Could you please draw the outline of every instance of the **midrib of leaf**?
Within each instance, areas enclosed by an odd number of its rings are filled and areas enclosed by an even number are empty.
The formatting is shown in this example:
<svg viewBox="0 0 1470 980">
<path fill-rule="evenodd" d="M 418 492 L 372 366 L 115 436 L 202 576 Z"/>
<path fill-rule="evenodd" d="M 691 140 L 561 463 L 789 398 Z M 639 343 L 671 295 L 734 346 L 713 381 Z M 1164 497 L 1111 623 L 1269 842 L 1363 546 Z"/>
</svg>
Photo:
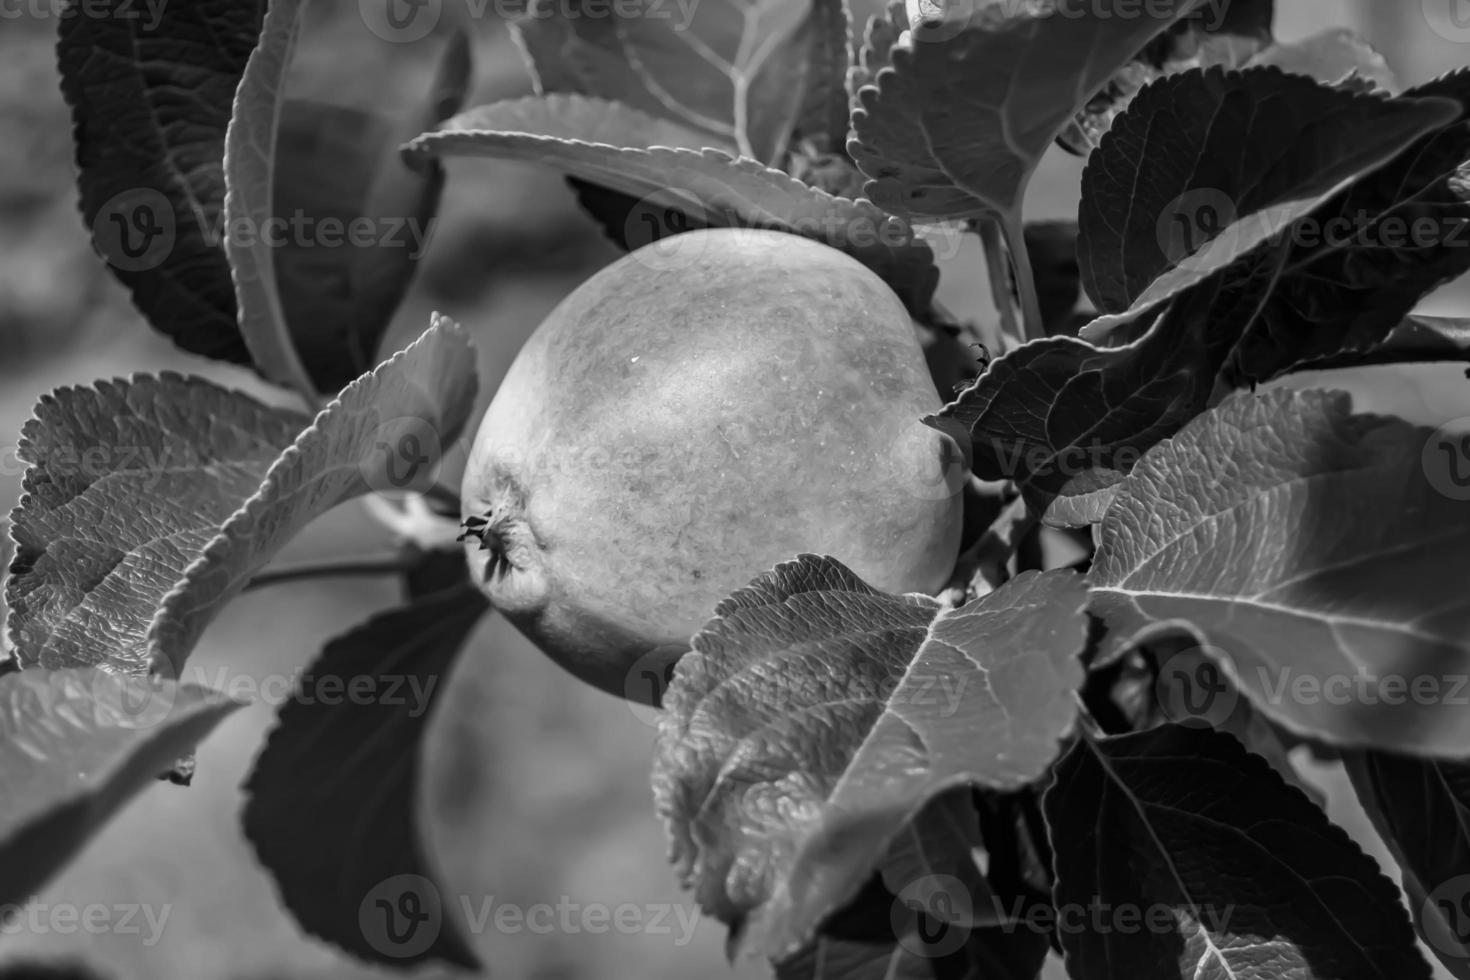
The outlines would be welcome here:
<svg viewBox="0 0 1470 980">
<path fill-rule="evenodd" d="M 1208 602 L 1225 602 L 1231 604 L 1248 601 L 1263 608 L 1305 615 L 1273 603 L 1258 602 L 1259 597 L 1284 586 L 1308 580 L 1318 575 L 1407 550 L 1413 550 L 1429 542 L 1445 540 L 1443 533 L 1383 547 L 1372 551 L 1360 552 L 1331 564 L 1306 570 L 1289 580 L 1275 584 L 1269 589 L 1251 596 L 1228 596 L 1203 593 L 1161 592 L 1155 590 L 1126 588 L 1127 582 L 1150 571 L 1149 567 L 1165 553 L 1200 529 L 1229 517 L 1239 517 L 1242 511 L 1258 504 L 1261 500 L 1282 495 L 1288 491 L 1308 488 L 1315 483 L 1357 474 L 1395 471 L 1393 467 L 1375 464 L 1294 476 L 1221 510 L 1205 514 L 1135 563 L 1135 568 L 1115 585 L 1097 587 L 1096 591 L 1112 591 L 1127 595 L 1163 598 L 1190 598 Z M 1345 617 L 1332 617 L 1342 622 L 1358 625 L 1379 625 L 1376 621 Z M 1470 535 L 1469 528 L 1450 538 Z M 1253 526 L 1247 522 L 1236 521 L 1243 526 Z M 1410 635 L 1417 635 L 1413 631 L 1399 630 Z"/>
<path fill-rule="evenodd" d="M 1106 757 L 1090 739 L 1084 738 L 1085 743 L 1118 792 L 1122 794 L 1132 808 L 1139 822 L 1144 828 L 1193 915 L 1200 935 L 1217 962 L 1225 969 L 1232 980 L 1238 977 L 1204 924 L 1204 917 L 1188 886 L 1179 871 L 1172 853 L 1159 838 L 1148 818 L 1146 808 L 1112 767 Z M 1094 826 L 1094 836 L 1101 841 L 1101 821 L 1105 811 L 1101 807 Z M 1196 978 L 1205 963 L 1202 956 L 1195 966 Z M 1097 861 L 1101 862 L 1103 849 L 1099 846 Z M 1105 878 L 1099 869 L 1097 881 L 1102 882 Z M 1188 819 L 1193 815 L 1175 810 Z M 1237 828 L 1229 827 L 1230 831 L 1239 832 Z M 1162 759 L 1167 757 L 1160 756 L 1151 758 Z"/>
<path fill-rule="evenodd" d="M 700 128 L 734 138 L 742 154 L 750 156 L 748 141 L 743 131 L 738 130 L 732 125 L 715 118 L 709 117 L 687 106 L 660 84 L 637 53 L 636 48 L 628 36 L 626 27 L 618 22 L 615 29 L 620 48 L 630 67 L 634 69 L 650 93 L 665 107 L 688 122 Z"/>
</svg>

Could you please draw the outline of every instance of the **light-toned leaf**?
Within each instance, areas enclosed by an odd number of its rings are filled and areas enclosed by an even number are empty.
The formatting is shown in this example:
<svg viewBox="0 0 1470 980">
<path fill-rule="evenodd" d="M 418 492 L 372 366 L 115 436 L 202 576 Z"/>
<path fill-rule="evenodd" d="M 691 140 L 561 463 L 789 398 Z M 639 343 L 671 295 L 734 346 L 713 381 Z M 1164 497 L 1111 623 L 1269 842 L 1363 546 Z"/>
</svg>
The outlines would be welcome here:
<svg viewBox="0 0 1470 980">
<path fill-rule="evenodd" d="M 677 872 L 704 909 L 733 926 L 741 941 L 780 961 L 806 947 L 823 921 L 855 895 L 895 838 L 931 797 L 958 785 L 1016 788 L 1042 776 L 1072 724 L 1087 627 L 1079 578 L 1068 572 L 1023 575 L 978 602 L 947 610 L 925 595 L 891 596 L 873 590 L 831 558 L 805 556 L 779 567 L 725 600 L 679 664 L 665 703 L 654 782 L 658 810 L 669 827 Z"/>
<path fill-rule="evenodd" d="M 344 389 L 273 463 L 256 492 L 232 514 L 162 602 L 148 629 L 148 641 L 154 668 L 178 670 L 213 617 L 276 552 L 312 520 L 341 503 L 371 492 L 417 488 L 436 471 L 442 449 L 457 439 L 474 404 L 477 381 L 475 356 L 466 331 L 440 316 L 421 338 Z"/>
<path fill-rule="evenodd" d="M 130 800 L 193 748 L 241 704 L 215 692 L 167 680 L 123 676 L 86 667 L 61 670 L 31 669 L 0 675 L 0 771 L 4 777 L 0 798 L 0 856 L 5 868 L 0 902 L 7 906 L 26 902 Z"/>
<path fill-rule="evenodd" d="M 200 379 L 168 373 L 58 390 L 42 398 L 33 417 L 22 430 L 17 456 L 28 465 L 10 530 L 16 548 L 5 590 L 10 610 L 7 631 L 20 665 L 54 668 L 95 665 L 135 674 L 147 669 L 146 633 L 155 609 L 229 517 L 258 488 L 272 462 L 311 421 L 306 415 L 270 408 L 245 395 Z"/>
<path fill-rule="evenodd" d="M 275 212 L 274 165 L 286 72 L 289 68 L 306 0 L 271 0 L 256 49 L 251 55 L 236 95 L 224 149 L 226 254 L 233 273 L 240 331 L 256 367 L 268 379 L 314 399 L 315 388 L 296 349 L 279 293 L 270 236 L 265 233 Z"/>
<path fill-rule="evenodd" d="M 911 309 L 926 309 L 938 279 L 932 252 L 907 223 L 864 201 L 836 197 L 748 158 L 734 158 L 719 149 L 695 149 L 701 138 L 695 132 L 604 101 L 578 96 L 549 96 L 485 105 L 451 119 L 439 130 L 411 142 L 407 152 L 417 155 L 484 156 L 538 163 L 646 201 L 655 208 L 682 212 L 712 227 L 762 227 L 800 234 L 839 249 L 861 261 L 886 281 Z M 637 147 L 615 142 L 622 129 L 668 141 L 672 146 Z"/>
<path fill-rule="evenodd" d="M 543 93 L 562 92 L 607 98 L 704 132 L 736 148 L 742 154 L 771 164 L 782 158 L 806 91 L 811 0 L 703 0 L 686 8 L 656 0 L 636 0 L 639 9 L 610 17 L 564 14 L 558 0 L 531 0 L 524 15 L 512 25 L 532 63 Z"/>
<path fill-rule="evenodd" d="M 1339 745 L 1455 757 L 1470 743 L 1470 715 L 1448 695 L 1470 671 L 1470 595 L 1462 586 L 1470 553 L 1470 509 L 1437 450 L 1451 448 L 1430 432 L 1394 418 L 1352 415 L 1348 396 L 1334 392 L 1274 390 L 1258 396 L 1236 394 L 1146 455 L 1123 484 L 1101 527 L 1100 543 L 1091 571 L 1093 610 L 1106 624 L 1105 657 L 1160 629 L 1188 630 L 1234 688 L 1242 691 L 1267 718 L 1293 732 Z"/>
<path fill-rule="evenodd" d="M 1249 67 L 1270 66 L 1289 72 L 1306 75 L 1328 85 L 1342 85 L 1355 79 L 1390 94 L 1398 90 L 1396 78 L 1383 56 L 1364 39 L 1349 29 L 1335 28 L 1293 43 L 1273 45 L 1257 54 L 1249 63 Z"/>
<path fill-rule="evenodd" d="M 1038 0 L 1022 4 L 960 0 L 931 31 L 921 26 L 913 32 L 912 46 L 891 49 L 892 66 L 879 71 L 875 85 L 859 92 L 861 106 L 853 115 L 855 137 L 848 147 L 856 163 L 870 178 L 868 197 L 889 211 L 915 219 L 954 219 L 1004 215 L 1015 226 L 1023 194 L 1044 152 L 1090 98 L 1153 37 L 1200 5 L 1201 0 L 1160 0 L 1146 16 L 1122 15 L 1108 2 L 1062 11 L 1063 0 Z"/>
</svg>

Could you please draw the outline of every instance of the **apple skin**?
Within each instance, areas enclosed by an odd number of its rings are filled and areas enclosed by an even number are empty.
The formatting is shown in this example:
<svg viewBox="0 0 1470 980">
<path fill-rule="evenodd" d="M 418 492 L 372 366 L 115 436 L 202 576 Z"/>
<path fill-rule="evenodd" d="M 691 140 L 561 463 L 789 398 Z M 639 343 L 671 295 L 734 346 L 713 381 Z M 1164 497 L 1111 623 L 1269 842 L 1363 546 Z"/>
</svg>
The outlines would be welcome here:
<svg viewBox="0 0 1470 980">
<path fill-rule="evenodd" d="M 483 416 L 461 488 L 467 527 L 481 527 L 465 537 L 472 575 L 500 611 L 549 656 L 581 679 L 616 695 L 657 704 L 666 670 L 723 599 L 775 565 L 804 552 L 832 555 L 876 588 L 895 593 L 936 591 L 947 585 L 961 536 L 963 467 L 954 441 L 919 420 L 942 407 L 908 314 L 896 295 L 873 272 L 834 248 L 780 232 L 718 229 L 687 233 L 636 251 L 601 271 L 567 297 L 530 336 Z"/>
</svg>

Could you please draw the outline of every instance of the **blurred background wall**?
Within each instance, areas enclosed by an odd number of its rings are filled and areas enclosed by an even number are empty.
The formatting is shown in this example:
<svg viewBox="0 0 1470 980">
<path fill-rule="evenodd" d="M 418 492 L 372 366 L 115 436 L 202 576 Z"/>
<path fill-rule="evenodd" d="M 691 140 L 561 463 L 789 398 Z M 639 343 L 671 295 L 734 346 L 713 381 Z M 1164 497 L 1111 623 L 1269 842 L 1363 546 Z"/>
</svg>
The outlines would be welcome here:
<svg viewBox="0 0 1470 980">
<path fill-rule="evenodd" d="M 441 861 L 450 888 L 527 906 L 540 902 L 689 904 L 673 883 L 647 785 L 653 730 L 646 715 L 572 682 L 499 621 L 479 632 L 441 708 L 455 736 L 439 763 Z M 109 977 L 191 980 L 385 977 L 302 935 L 283 912 L 238 829 L 239 787 L 273 712 L 259 704 L 234 716 L 201 748 L 195 785 L 186 791 L 160 785 L 147 791 L 39 897 L 46 903 L 143 903 L 170 911 L 156 944 L 134 935 L 66 935 L 22 930 L 0 937 L 0 964 L 24 956 L 82 956 Z M 18 433 L 37 396 L 56 386 L 171 367 L 258 392 L 252 375 L 183 355 L 147 329 L 91 251 L 76 209 L 66 111 L 57 89 L 51 43 L 57 24 L 44 13 L 0 18 L 0 433 Z M 419 334 L 436 308 L 470 325 L 478 339 L 487 398 L 524 338 L 565 293 L 615 255 L 557 177 L 539 168 L 485 161 L 454 161 L 438 226 L 414 290 L 395 323 L 389 343 Z M 192 662 L 206 680 L 294 673 L 329 639 L 396 599 L 389 583 L 351 581 L 258 592 L 236 601 L 207 633 Z M 487 934 L 477 940 L 494 976 L 536 980 L 619 978 L 655 980 L 724 975 L 721 928 L 711 920 L 685 945 L 678 934 Z M 1281 36 L 1290 40 L 1339 24 L 1360 27 L 1383 49 L 1408 84 L 1466 64 L 1470 32 L 1455 29 L 1450 0 L 1278 0 Z M 385 47 L 362 28 L 354 2 L 322 0 L 304 40 L 293 86 L 354 104 L 394 99 L 386 64 L 426 74 L 429 59 Z M 478 41 L 478 80 L 472 104 L 529 92 L 527 76 L 498 19 L 458 18 Z M 279 561 L 380 553 L 388 546 L 384 533 L 353 504 L 324 518 Z M 1079 162 L 1055 153 L 1032 191 L 1036 216 L 1075 214 Z M 943 298 L 962 312 L 986 301 L 971 255 L 960 256 Z M 7 508 L 19 494 L 13 435 L 0 437 L 0 506 Z M 1433 299 L 1435 312 L 1470 314 L 1470 294 L 1458 289 Z M 1334 814 L 1357 830 L 1364 823 L 1340 787 L 1332 783 Z M 730 976 L 765 976 L 759 964 L 745 964 Z M 446 0 L 446 13 L 481 8 Z"/>
</svg>

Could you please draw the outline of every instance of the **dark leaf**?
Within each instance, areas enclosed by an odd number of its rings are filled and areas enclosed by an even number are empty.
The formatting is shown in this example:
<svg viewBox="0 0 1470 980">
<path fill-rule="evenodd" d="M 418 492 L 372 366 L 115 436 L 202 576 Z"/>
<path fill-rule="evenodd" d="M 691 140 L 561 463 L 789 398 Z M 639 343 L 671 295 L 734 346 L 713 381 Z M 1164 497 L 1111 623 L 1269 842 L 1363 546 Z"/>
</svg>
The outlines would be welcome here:
<svg viewBox="0 0 1470 980">
<path fill-rule="evenodd" d="M 1137 97 L 1090 160 L 1084 176 L 1080 220 L 1079 259 L 1085 289 L 1097 308 L 1122 323 L 1134 319 L 1252 252 L 1351 184 L 1392 160 L 1419 136 L 1440 130 L 1454 118 L 1455 106 L 1443 99 L 1388 99 L 1323 86 L 1308 78 L 1271 69 L 1254 69 L 1244 72 L 1191 72 L 1154 83 Z M 1098 336 L 1100 323 L 1086 335 Z"/>
<path fill-rule="evenodd" d="M 1365 349 L 1343 353 L 1297 365 L 1296 370 L 1321 370 L 1395 364 L 1470 361 L 1470 321 L 1463 319 L 1414 315 L 1403 321 L 1378 343 Z"/>
<path fill-rule="evenodd" d="M 1104 656 L 1110 656 L 1161 629 L 1187 629 L 1223 675 L 1206 695 L 1220 699 L 1211 713 L 1227 714 L 1238 687 L 1267 718 L 1295 733 L 1341 746 L 1370 747 L 1455 757 L 1470 743 L 1470 713 L 1447 696 L 1470 670 L 1470 597 L 1460 585 L 1470 526 L 1467 493 L 1438 449 L 1458 451 L 1430 432 L 1394 418 L 1352 415 L 1348 396 L 1339 393 L 1277 390 L 1258 396 L 1235 395 L 1145 456 L 1121 487 L 1104 523 L 1092 570 L 1093 612 L 1105 622 Z"/>
<path fill-rule="evenodd" d="M 1097 147 L 1116 119 L 1143 87 L 1159 78 L 1198 68 L 1222 67 L 1231 70 L 1242 67 L 1271 43 L 1275 0 L 1233 0 L 1225 5 L 1209 4 L 1180 21 L 1152 41 L 1108 82 L 1087 104 L 1057 141 L 1065 148 L 1082 157 Z"/>
<path fill-rule="evenodd" d="M 1453 123 L 1413 142 L 1392 161 L 1315 211 L 1290 237 L 1291 251 L 1273 298 L 1250 323 L 1232 359 L 1234 373 L 1247 381 L 1266 380 L 1304 361 L 1373 347 L 1404 320 L 1426 294 L 1470 270 L 1470 70 L 1463 70 L 1405 93 L 1404 99 L 1454 100 L 1461 110 Z"/>
<path fill-rule="evenodd" d="M 283 313 L 305 368 L 320 392 L 334 393 L 376 364 L 379 343 L 408 287 L 435 220 L 444 179 L 442 166 L 434 160 L 415 170 L 400 160 L 399 146 L 460 109 L 471 70 L 467 37 L 455 32 L 446 50 L 438 75 L 418 110 L 407 119 L 325 103 L 288 98 L 281 107 L 274 167 L 274 215 L 289 222 L 305 217 L 308 227 L 322 231 L 308 237 L 292 234 L 275 250 L 274 271 Z M 367 228 L 370 238 L 361 242 L 349 234 L 335 246 L 327 236 L 334 225 L 342 229 Z"/>
<path fill-rule="evenodd" d="M 62 91 L 72 111 L 81 209 L 95 246 L 151 325 L 187 351 L 241 364 L 252 362 L 236 321 L 236 300 L 222 243 L 225 188 L 222 160 L 235 92 L 261 30 L 266 0 L 212 0 L 159 6 L 155 16 L 137 17 L 132 0 L 90 0 L 84 5 L 74 1 L 60 19 L 58 54 Z"/>
<path fill-rule="evenodd" d="M 1466 919 L 1470 896 L 1470 762 L 1421 759 L 1379 752 L 1345 753 L 1343 763 L 1359 798 L 1379 834 L 1390 849 L 1403 874 L 1403 885 L 1421 939 L 1456 977 L 1463 978 L 1470 973 L 1470 922 Z"/>
<path fill-rule="evenodd" d="M 1248 754 L 1233 737 L 1205 729 L 1168 726 L 1118 738 L 1080 740 L 1059 765 L 1045 804 L 1056 855 L 1055 901 L 1068 971 L 1073 980 L 1116 980 L 1121 977 L 1220 978 L 1331 977 L 1335 980 L 1428 980 L 1431 971 L 1418 950 L 1395 887 L 1349 837 L 1303 794 L 1285 784 L 1262 759 Z"/>
<path fill-rule="evenodd" d="M 11 516 L 10 534 L 17 545 L 5 591 L 10 610 L 7 631 L 20 665 L 54 668 L 95 665 L 130 673 L 146 672 L 149 661 L 146 637 L 155 610 L 229 518 L 259 487 L 271 465 L 311 421 L 306 416 L 268 407 L 247 396 L 201 379 L 169 374 L 60 389 L 42 398 L 21 434 L 16 458 L 27 464 L 20 503 Z"/>
<path fill-rule="evenodd" d="M 855 138 L 848 148 L 854 160 L 871 179 L 867 196 L 884 209 L 915 219 L 953 219 L 1000 215 L 1013 219 L 1039 159 L 1085 101 L 1154 36 L 1199 5 L 1193 0 L 1165 0 L 1152 4 L 1148 16 L 1125 16 L 1096 7 L 1058 11 L 1059 0 L 1039 0 L 1027 4 L 988 3 L 956 23 L 947 20 L 914 29 L 912 44 L 891 48 L 892 67 L 879 71 L 875 85 L 859 92 L 861 106 L 853 115 Z"/>
<path fill-rule="evenodd" d="M 846 83 L 851 64 L 853 47 L 850 18 L 846 0 L 810 0 L 811 6 L 807 59 L 808 76 L 804 100 L 795 123 L 795 135 L 825 153 L 844 154 L 850 122 L 850 111 Z"/>
<path fill-rule="evenodd" d="M 0 902 L 7 906 L 29 901 L 127 801 L 149 786 L 181 756 L 188 753 L 240 704 L 215 692 L 162 679 L 123 676 L 96 669 L 77 668 L 54 671 L 39 668 L 0 675 L 0 770 L 4 775 L 4 792 L 0 794 L 0 856 L 6 868 Z"/>
<path fill-rule="evenodd" d="M 979 601 L 951 610 L 922 595 L 893 596 L 874 591 L 833 559 L 805 556 L 772 571 L 724 601 L 679 664 L 665 703 L 654 781 L 658 809 L 669 828 L 677 872 L 705 909 L 733 926 L 733 941 L 747 941 L 780 961 L 806 948 L 822 922 L 852 899 L 896 837 L 931 797 L 960 784 L 1016 788 L 1043 774 L 1072 723 L 1086 623 L 1078 601 L 1079 579 L 1069 572 L 1024 575 Z"/>
<path fill-rule="evenodd" d="M 273 875 L 284 904 L 306 931 L 366 960 L 398 967 L 439 960 L 473 970 L 479 963 L 452 917 L 453 903 L 439 893 L 418 832 L 415 811 L 421 742 L 434 698 L 471 631 L 489 608 L 476 588 L 465 585 L 380 615 L 328 643 L 282 711 L 245 787 L 244 830 L 262 864 Z"/>
<path fill-rule="evenodd" d="M 1207 407 L 1215 389 L 1215 375 L 1228 355 L 1230 338 L 1218 336 L 1214 324 L 1254 311 L 1271 280 L 1260 276 L 1233 284 L 1218 276 L 1173 306 L 1144 337 L 1125 347 L 1099 348 L 1073 337 L 1057 337 L 1031 342 L 993 361 L 981 378 L 928 423 L 945 432 L 957 425 L 970 436 L 973 447 L 972 468 L 984 480 L 1014 480 L 1047 523 L 1059 526 L 1080 526 L 1100 522 L 1118 483 L 1149 448 L 1172 435 Z"/>
</svg>

